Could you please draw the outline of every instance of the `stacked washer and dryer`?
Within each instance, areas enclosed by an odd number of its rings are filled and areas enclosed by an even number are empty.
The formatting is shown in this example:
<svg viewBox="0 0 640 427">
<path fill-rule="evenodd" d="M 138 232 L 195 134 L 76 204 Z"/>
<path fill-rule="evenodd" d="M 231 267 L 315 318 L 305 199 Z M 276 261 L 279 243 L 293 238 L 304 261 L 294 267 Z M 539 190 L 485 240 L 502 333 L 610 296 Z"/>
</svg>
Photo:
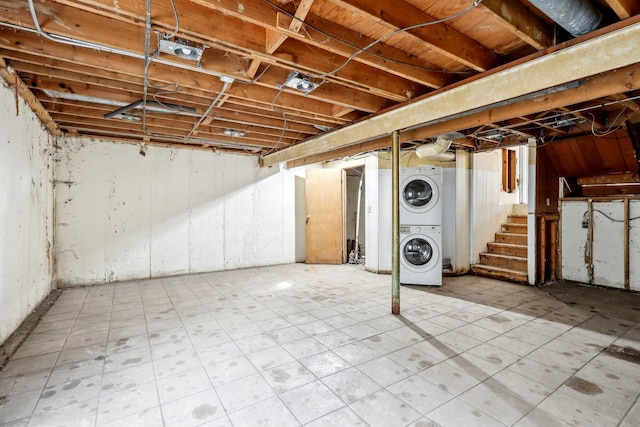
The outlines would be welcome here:
<svg viewBox="0 0 640 427">
<path fill-rule="evenodd" d="M 416 168 L 405 168 L 400 170 L 400 280 L 401 284 L 442 286 L 442 200 L 441 190 L 442 184 L 442 167 L 423 166 Z"/>
</svg>

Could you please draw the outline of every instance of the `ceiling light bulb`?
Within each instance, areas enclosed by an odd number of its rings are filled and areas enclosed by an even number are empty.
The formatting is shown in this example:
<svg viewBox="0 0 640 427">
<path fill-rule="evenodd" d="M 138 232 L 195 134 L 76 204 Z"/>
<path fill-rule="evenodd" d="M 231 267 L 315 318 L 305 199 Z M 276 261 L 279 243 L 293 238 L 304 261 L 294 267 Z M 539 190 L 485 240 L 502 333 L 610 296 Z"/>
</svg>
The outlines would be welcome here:
<svg viewBox="0 0 640 427">
<path fill-rule="evenodd" d="M 182 47 L 180 50 L 182 54 L 189 56 L 192 52 L 192 50 L 190 48 L 186 47 Z"/>
</svg>

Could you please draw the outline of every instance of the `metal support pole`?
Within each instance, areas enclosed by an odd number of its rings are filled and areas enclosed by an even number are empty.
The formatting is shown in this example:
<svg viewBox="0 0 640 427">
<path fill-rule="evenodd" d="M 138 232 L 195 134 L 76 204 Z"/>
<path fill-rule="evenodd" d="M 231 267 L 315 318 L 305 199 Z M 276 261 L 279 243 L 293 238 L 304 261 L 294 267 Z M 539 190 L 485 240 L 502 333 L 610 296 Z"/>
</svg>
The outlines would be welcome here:
<svg viewBox="0 0 640 427">
<path fill-rule="evenodd" d="M 400 241 L 399 196 L 399 171 L 400 167 L 399 144 L 399 130 L 392 133 L 392 224 L 392 314 L 396 315 L 400 315 Z"/>
</svg>

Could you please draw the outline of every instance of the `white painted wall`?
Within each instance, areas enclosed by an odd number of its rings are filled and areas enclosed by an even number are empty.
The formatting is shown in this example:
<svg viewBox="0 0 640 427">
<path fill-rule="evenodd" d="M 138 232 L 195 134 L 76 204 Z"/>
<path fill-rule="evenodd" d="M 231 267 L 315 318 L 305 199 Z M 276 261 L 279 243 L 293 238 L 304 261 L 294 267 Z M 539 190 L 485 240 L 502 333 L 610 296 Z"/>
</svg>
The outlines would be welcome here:
<svg viewBox="0 0 640 427">
<path fill-rule="evenodd" d="M 471 155 L 472 164 L 471 197 L 471 223 L 470 227 L 472 232 L 471 243 L 471 251 L 472 263 L 479 263 L 479 253 L 486 251 L 488 242 L 494 241 L 496 232 L 500 230 L 502 223 L 506 222 L 507 216 L 512 210 L 512 205 L 517 204 L 519 199 L 518 191 L 508 193 L 501 191 L 501 167 L 502 163 L 501 150 L 497 149 L 490 152 L 475 153 Z"/>
<path fill-rule="evenodd" d="M 258 168 L 256 157 L 212 153 L 195 150 L 148 147 L 145 156 L 140 155 L 138 146 L 90 139 L 66 139 L 57 154 L 56 177 L 56 234 L 54 251 L 56 264 L 55 281 L 62 285 L 78 285 L 268 265 L 295 261 L 295 174 L 276 168 Z"/>
<path fill-rule="evenodd" d="M 42 127 L 41 123 L 22 99 L 18 101 L 18 116 L 16 116 L 16 105 L 13 91 L 0 83 L 0 345 L 11 334 L 52 289 L 50 259 L 53 230 L 53 138 Z"/>
</svg>

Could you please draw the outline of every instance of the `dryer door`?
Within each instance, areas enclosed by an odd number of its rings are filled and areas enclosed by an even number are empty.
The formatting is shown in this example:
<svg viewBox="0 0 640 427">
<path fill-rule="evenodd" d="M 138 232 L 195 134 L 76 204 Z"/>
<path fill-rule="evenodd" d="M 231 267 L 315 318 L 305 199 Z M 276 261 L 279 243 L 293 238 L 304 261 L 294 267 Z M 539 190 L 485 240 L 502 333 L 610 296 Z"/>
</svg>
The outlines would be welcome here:
<svg viewBox="0 0 640 427">
<path fill-rule="evenodd" d="M 413 213 L 423 213 L 427 212 L 435 206 L 439 197 L 437 184 L 431 179 L 425 176 L 415 176 L 405 179 L 401 185 L 401 203 L 404 208 Z"/>
</svg>

